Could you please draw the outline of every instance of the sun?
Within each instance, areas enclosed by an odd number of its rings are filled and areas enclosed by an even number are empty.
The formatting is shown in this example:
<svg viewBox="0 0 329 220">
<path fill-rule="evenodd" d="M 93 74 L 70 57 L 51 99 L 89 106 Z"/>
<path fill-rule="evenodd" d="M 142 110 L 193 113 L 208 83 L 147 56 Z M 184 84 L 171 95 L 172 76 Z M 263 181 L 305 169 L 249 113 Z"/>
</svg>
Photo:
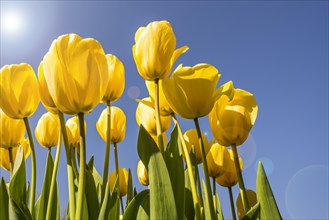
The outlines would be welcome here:
<svg viewBox="0 0 329 220">
<path fill-rule="evenodd" d="M 9 12 L 2 15 L 1 16 L 1 29 L 6 32 L 11 33 L 11 34 L 19 32 L 22 26 L 22 19 L 20 15 L 18 13 L 14 12 Z"/>
</svg>

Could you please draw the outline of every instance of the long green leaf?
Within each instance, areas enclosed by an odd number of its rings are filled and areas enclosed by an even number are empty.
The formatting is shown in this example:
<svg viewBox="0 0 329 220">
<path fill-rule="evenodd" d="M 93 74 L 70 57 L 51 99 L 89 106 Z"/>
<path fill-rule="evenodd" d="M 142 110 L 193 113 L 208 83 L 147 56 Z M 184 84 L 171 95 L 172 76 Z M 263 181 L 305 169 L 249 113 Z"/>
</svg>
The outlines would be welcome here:
<svg viewBox="0 0 329 220">
<path fill-rule="evenodd" d="M 204 180 L 202 180 L 202 186 L 204 197 L 204 209 L 205 219 L 211 219 L 210 206 L 210 205 L 214 205 L 213 204 L 209 204 L 209 201 L 208 196 L 206 192 L 206 186 Z"/>
<path fill-rule="evenodd" d="M 131 171 L 129 168 L 128 175 L 128 187 L 127 192 L 126 207 L 128 206 L 128 205 L 134 197 L 133 192 L 133 187 L 132 178 Z"/>
<path fill-rule="evenodd" d="M 147 165 L 149 177 L 150 199 L 150 219 L 178 219 L 173 191 L 169 174 L 163 157 L 156 144 L 150 135 L 145 129 L 141 124 L 138 139 L 138 152 L 139 156 L 145 165 Z"/>
<path fill-rule="evenodd" d="M 243 216 L 242 220 L 257 220 L 259 216 L 260 206 L 259 202 L 257 203 L 249 210 L 245 216 Z"/>
<path fill-rule="evenodd" d="M 118 185 L 116 184 L 113 192 L 109 202 L 109 209 L 110 207 L 108 218 L 106 218 L 110 220 L 113 219 L 119 219 L 120 211 L 119 212 L 120 204 L 120 198 L 119 194 Z"/>
<path fill-rule="evenodd" d="M 86 185 L 87 187 L 85 189 L 86 200 L 88 209 L 88 215 L 90 219 L 97 219 L 99 214 L 100 209 L 99 204 L 98 195 L 94 179 L 92 172 L 93 170 L 93 164 L 91 163 L 87 165 L 86 174 Z"/>
<path fill-rule="evenodd" d="M 278 208 L 272 191 L 269 183 L 263 166 L 261 161 L 259 161 L 258 166 L 257 178 L 256 187 L 257 200 L 260 204 L 260 219 L 282 219 Z"/>
<path fill-rule="evenodd" d="M 3 177 L 1 178 L 0 187 L 0 219 L 9 219 L 9 199 L 8 192 L 6 186 L 6 184 L 3 178 Z"/>
<path fill-rule="evenodd" d="M 179 149 L 181 143 L 178 134 L 178 130 L 176 125 L 171 133 L 171 137 L 170 142 L 169 142 L 165 152 L 165 160 L 169 174 L 174 195 L 178 219 L 182 219 L 184 218 L 185 204 L 185 189 L 184 170 L 184 166 L 183 162 L 182 155 Z"/>
<path fill-rule="evenodd" d="M 188 220 L 194 220 L 195 218 L 195 213 L 193 199 L 192 192 L 189 190 L 191 189 L 185 188 L 185 218 Z"/>
<path fill-rule="evenodd" d="M 123 220 L 138 219 L 149 219 L 149 203 L 150 199 L 149 190 L 147 189 L 142 191 L 139 194 L 134 197 L 127 207 L 123 216 Z"/>
<path fill-rule="evenodd" d="M 220 200 L 217 192 L 214 199 L 215 202 L 216 200 L 216 212 L 218 220 L 222 220 L 224 219 L 221 206 Z"/>
</svg>

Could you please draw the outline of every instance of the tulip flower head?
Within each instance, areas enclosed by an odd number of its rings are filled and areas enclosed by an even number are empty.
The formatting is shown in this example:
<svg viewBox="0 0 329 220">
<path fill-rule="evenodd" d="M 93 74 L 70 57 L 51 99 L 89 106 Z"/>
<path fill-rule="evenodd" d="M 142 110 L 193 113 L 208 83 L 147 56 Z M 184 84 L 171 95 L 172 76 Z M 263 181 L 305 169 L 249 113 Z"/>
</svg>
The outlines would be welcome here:
<svg viewBox="0 0 329 220">
<path fill-rule="evenodd" d="M 23 63 L 19 64 L 6 65 L 0 69 L 0 108 L 10 117 L 16 119 L 21 119 L 29 117 L 34 114 L 38 106 L 40 101 L 39 88 L 37 79 L 35 73 L 33 69 L 28 63 Z"/>
<path fill-rule="evenodd" d="M 132 48 L 133 56 L 139 73 L 145 80 L 152 81 L 156 79 L 162 79 L 166 77 L 170 74 L 172 67 L 178 57 L 189 48 L 185 46 L 175 50 L 176 46 L 176 38 L 170 23 L 167 21 L 155 21 L 150 23 L 145 27 L 140 27 L 137 31 L 135 35 L 135 43 Z"/>
<path fill-rule="evenodd" d="M 23 142 L 26 129 L 24 122 L 22 119 L 15 119 L 8 117 L 0 108 L 0 128 L 1 126 L 0 135 L 0 148 L 8 148 L 17 146 Z"/>
<path fill-rule="evenodd" d="M 66 125 L 67 137 L 68 135 L 68 141 L 70 146 L 73 147 L 79 146 L 80 140 L 80 135 L 79 120 L 77 116 L 75 116 L 67 120 Z M 85 134 L 86 132 L 86 121 L 84 121 L 84 122 Z"/>
<path fill-rule="evenodd" d="M 192 147 L 193 146 L 194 146 L 196 159 L 196 163 L 198 164 L 202 163 L 202 157 L 200 147 L 201 147 L 199 143 L 198 137 L 196 129 L 191 129 L 187 131 L 186 131 L 183 136 L 186 143 L 187 149 L 190 154 Z M 204 144 L 205 150 L 205 154 L 207 155 L 212 145 L 211 141 L 210 144 L 203 132 L 201 132 L 202 140 Z"/>
<path fill-rule="evenodd" d="M 26 160 L 30 154 L 31 151 L 28 139 L 24 139 L 24 140 L 21 145 L 15 146 L 16 147 L 11 147 L 13 159 L 13 163 L 15 162 L 17 151 L 19 147 L 23 147 L 24 157 Z M 5 148 L 0 148 L 0 166 L 4 169 L 8 171 L 10 170 L 10 163 L 9 150 Z"/>
<path fill-rule="evenodd" d="M 213 66 L 209 64 L 199 64 L 193 67 L 184 67 L 181 65 L 176 68 L 171 77 L 163 80 L 162 85 L 163 91 L 166 98 L 171 108 L 176 113 L 182 117 L 186 119 L 193 119 L 207 115 L 211 110 L 216 100 L 220 94 L 221 90 L 217 89 L 216 91 L 216 86 L 220 76 L 217 69 Z"/>
<path fill-rule="evenodd" d="M 221 144 L 216 143 L 211 146 L 210 150 L 207 155 L 206 160 L 207 158 L 208 172 L 210 177 L 215 177 L 219 176 L 223 174 L 227 168 L 231 160 L 230 155 L 226 147 L 219 145 Z"/>
<path fill-rule="evenodd" d="M 258 108 L 256 101 L 253 95 L 246 91 L 239 89 L 234 89 L 234 97 L 230 100 L 228 96 L 221 96 L 216 102 L 209 116 L 210 127 L 215 138 L 221 145 L 225 146 L 229 146 L 234 145 L 238 146 L 244 143 L 248 136 L 251 129 L 255 122 L 257 116 Z"/>
<path fill-rule="evenodd" d="M 120 108 L 112 106 L 110 109 L 111 109 L 111 123 L 110 138 L 110 142 L 111 144 L 115 143 L 119 143 L 124 139 L 126 130 L 126 118 L 125 114 Z M 104 109 L 101 114 L 96 124 L 97 131 L 105 142 L 107 141 L 107 109 Z"/>
<path fill-rule="evenodd" d="M 108 65 L 109 73 L 109 79 L 106 91 L 102 99 L 102 101 L 106 103 L 107 101 L 113 102 L 117 100 L 122 94 L 124 90 L 125 84 L 125 71 L 123 63 L 115 56 L 111 54 L 107 54 L 106 56 Z"/>
<path fill-rule="evenodd" d="M 237 184 L 238 182 L 238 178 L 234 162 L 234 158 L 233 151 L 230 149 L 228 149 L 229 157 L 226 163 L 225 169 L 223 173 L 216 178 L 216 182 L 220 185 L 224 187 L 231 187 Z M 239 155 L 239 162 L 241 170 L 243 169 L 243 161 L 241 157 Z"/>
<path fill-rule="evenodd" d="M 39 120 L 35 129 L 35 135 L 37 140 L 41 146 L 48 148 L 52 147 L 57 145 L 59 137 L 60 127 L 59 119 L 58 119 L 57 115 L 54 114 L 50 112 L 46 112 L 48 113 L 43 114 Z"/>
<path fill-rule="evenodd" d="M 146 168 L 141 160 L 139 160 L 137 167 L 137 174 L 139 181 L 142 185 L 148 186 L 149 184 L 148 172 Z"/>
<path fill-rule="evenodd" d="M 155 110 L 150 106 L 154 106 L 154 103 L 150 100 L 152 99 L 148 97 L 141 100 L 138 104 L 136 111 L 136 121 L 138 125 L 142 124 L 145 129 L 152 135 L 156 136 L 157 134 L 156 125 L 156 121 Z M 161 129 L 162 133 L 168 130 L 171 121 L 169 116 L 160 116 L 161 124 Z"/>
<path fill-rule="evenodd" d="M 49 50 L 43 59 L 44 73 L 45 79 L 49 89 L 50 94 L 55 104 L 60 111 L 64 113 L 74 115 L 80 113 L 88 113 L 100 102 L 104 95 L 109 82 L 108 66 L 106 56 L 100 43 L 94 39 L 90 38 L 83 39 L 78 34 L 67 34 L 61 36 L 54 40 Z"/>
<path fill-rule="evenodd" d="M 237 210 L 238 214 L 238 218 L 241 219 L 245 216 L 245 212 L 243 206 L 242 198 L 241 197 L 241 193 L 239 193 L 239 194 L 236 201 Z M 251 207 L 257 204 L 257 197 L 256 193 L 252 190 L 246 189 L 247 199 L 248 197 L 249 204 Z"/>
<path fill-rule="evenodd" d="M 125 196 L 127 194 L 128 182 L 128 171 L 124 168 L 119 168 L 119 188 L 120 196 Z M 110 188 L 111 192 L 113 192 L 115 185 L 114 185 L 116 181 L 117 177 L 117 175 L 116 171 L 115 171 L 111 173 L 109 178 L 110 184 Z"/>
</svg>

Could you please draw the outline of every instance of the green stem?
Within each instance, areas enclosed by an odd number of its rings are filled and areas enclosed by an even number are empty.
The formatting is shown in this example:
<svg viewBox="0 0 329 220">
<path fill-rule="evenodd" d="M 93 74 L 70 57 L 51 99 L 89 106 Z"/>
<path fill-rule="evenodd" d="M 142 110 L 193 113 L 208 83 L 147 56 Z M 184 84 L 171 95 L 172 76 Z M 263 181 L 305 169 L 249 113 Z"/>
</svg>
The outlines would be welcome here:
<svg viewBox="0 0 329 220">
<path fill-rule="evenodd" d="M 212 178 L 213 180 L 213 195 L 216 196 L 216 182 L 214 177 Z"/>
<path fill-rule="evenodd" d="M 12 148 L 10 148 L 12 147 L 8 148 L 9 159 L 10 165 L 10 179 L 12 177 L 13 173 L 13 168 L 14 164 L 12 152 Z"/>
<path fill-rule="evenodd" d="M 106 185 L 108 179 L 108 175 L 110 152 L 110 140 L 111 134 L 110 136 L 111 124 L 111 109 L 110 107 L 111 101 L 107 102 L 107 132 L 106 149 L 104 162 L 103 177 L 103 185 L 101 193 L 101 205 L 103 201 L 105 193 Z"/>
<path fill-rule="evenodd" d="M 58 167 L 60 155 L 61 145 L 61 132 L 58 133 L 60 133 L 59 135 L 57 147 L 56 153 L 54 166 L 52 174 L 51 184 L 50 186 L 49 197 L 47 206 L 46 219 L 51 219 L 51 215 L 54 210 L 52 210 L 54 197 L 55 193 L 56 181 L 56 179 Z M 50 147 L 49 149 L 51 149 Z M 50 153 L 50 150 L 49 151 Z"/>
<path fill-rule="evenodd" d="M 76 179 L 78 180 L 79 178 L 79 173 L 77 168 L 76 159 L 75 146 L 70 146 L 71 159 L 73 171 L 74 174 Z"/>
<path fill-rule="evenodd" d="M 158 141 L 159 148 L 162 154 L 164 154 L 164 146 L 162 133 L 161 124 L 160 115 L 159 98 L 159 79 L 155 79 L 154 81 L 155 87 L 155 107 L 156 125 Z"/>
<path fill-rule="evenodd" d="M 206 192 L 208 196 L 209 202 L 209 204 L 214 204 L 212 195 L 211 190 L 210 180 L 208 172 L 208 167 L 206 159 L 206 155 L 204 147 L 204 144 L 202 140 L 201 132 L 198 120 L 198 118 L 195 118 L 194 121 L 198 136 L 201 154 L 202 156 L 204 172 L 206 184 Z M 210 205 L 210 210 L 211 218 L 213 219 L 217 219 L 217 217 L 215 213 L 214 206 Z"/>
<path fill-rule="evenodd" d="M 171 114 L 173 120 L 176 125 L 177 125 L 179 136 L 181 140 L 183 150 L 185 157 L 190 182 L 193 200 L 194 204 L 195 214 L 197 220 L 202 219 L 201 216 L 201 210 L 197 194 L 196 189 L 195 181 L 193 173 L 193 168 L 190 157 L 182 131 L 180 126 L 175 115 L 176 114 Z"/>
<path fill-rule="evenodd" d="M 197 184 L 199 196 L 200 205 L 201 207 L 205 206 L 203 204 L 203 199 L 201 186 L 201 182 L 198 168 L 198 165 L 195 159 L 195 175 L 197 180 Z"/>
<path fill-rule="evenodd" d="M 29 139 L 31 151 L 31 161 L 32 165 L 31 180 L 31 190 L 30 199 L 29 203 L 30 207 L 31 216 L 34 216 L 34 205 L 35 199 L 36 181 L 36 156 L 35 152 L 34 143 L 30 127 L 29 123 L 28 118 L 25 117 L 24 120 Z"/>
<path fill-rule="evenodd" d="M 61 131 L 63 136 L 63 140 L 66 154 L 67 167 L 68 181 L 69 203 L 69 211 L 70 219 L 74 219 L 75 217 L 75 192 L 74 181 L 74 177 L 71 159 L 70 148 L 65 124 L 64 115 L 63 113 L 59 111 L 58 114 L 59 119 L 60 121 Z"/>
<path fill-rule="evenodd" d="M 233 196 L 232 189 L 231 187 L 228 187 L 229 194 L 230 198 L 230 202 L 232 215 L 233 220 L 237 220 L 236 219 L 235 209 Z"/>
<path fill-rule="evenodd" d="M 124 209 L 122 197 L 120 195 L 120 200 L 121 206 L 122 216 L 124 213 Z"/>
<path fill-rule="evenodd" d="M 80 112 L 81 113 L 78 113 L 79 122 L 80 136 L 80 170 L 78 188 L 77 207 L 76 212 L 75 219 L 82 219 L 82 212 L 84 201 L 85 186 L 86 172 L 86 149 L 85 138 L 84 119 L 84 113 Z"/>
<path fill-rule="evenodd" d="M 240 192 L 244 209 L 245 213 L 246 213 L 249 211 L 250 207 L 245 187 L 241 169 L 239 162 L 238 154 L 237 150 L 236 145 L 232 145 L 232 149 L 234 158 L 235 167 L 238 179 L 240 190 Z"/>
</svg>

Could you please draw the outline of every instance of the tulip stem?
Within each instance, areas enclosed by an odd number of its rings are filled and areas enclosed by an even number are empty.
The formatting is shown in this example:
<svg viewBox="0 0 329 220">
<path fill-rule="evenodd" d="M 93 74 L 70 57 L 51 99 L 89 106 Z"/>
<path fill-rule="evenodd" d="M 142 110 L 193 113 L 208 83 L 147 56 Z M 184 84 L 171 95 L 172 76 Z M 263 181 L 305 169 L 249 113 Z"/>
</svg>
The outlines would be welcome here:
<svg viewBox="0 0 329 220">
<path fill-rule="evenodd" d="M 193 172 L 193 168 L 190 157 L 182 131 L 175 114 L 171 114 L 172 118 L 178 129 L 179 136 L 181 141 L 183 150 L 185 156 L 186 164 L 187 162 L 187 167 L 189 178 L 192 194 L 194 205 L 195 212 L 195 216 L 197 220 L 202 219 L 201 216 L 201 210 L 197 194 L 196 189 L 195 181 Z"/>
<path fill-rule="evenodd" d="M 31 177 L 31 188 L 30 199 L 29 203 L 30 207 L 31 216 L 34 216 L 34 205 L 35 199 L 36 181 L 36 156 L 35 152 L 34 143 L 31 130 L 30 127 L 29 122 L 27 117 L 25 117 L 24 120 L 29 139 L 32 156 L 31 157 L 32 168 Z"/>
<path fill-rule="evenodd" d="M 229 185 L 228 189 L 229 193 L 230 201 L 232 216 L 233 220 L 236 220 L 236 216 L 235 211 L 234 201 L 233 196 L 232 189 Z"/>
<path fill-rule="evenodd" d="M 203 207 L 203 199 L 201 186 L 201 182 L 198 168 L 198 165 L 195 159 L 195 173 L 197 184 L 199 196 L 200 202 L 200 206 Z M 191 151 L 193 149 L 193 145 L 192 147 Z"/>
<path fill-rule="evenodd" d="M 202 140 L 201 132 L 198 120 L 198 118 L 195 118 L 194 121 L 198 136 L 201 154 L 202 155 L 203 165 L 206 184 L 206 192 L 208 196 L 209 204 L 214 204 L 213 201 L 213 197 L 212 197 L 210 180 L 208 172 L 208 167 L 206 159 L 206 155 L 204 147 L 204 144 Z M 217 219 L 217 217 L 215 213 L 214 206 L 212 205 L 210 205 L 210 209 L 211 219 Z"/>
<path fill-rule="evenodd" d="M 85 186 L 86 172 L 86 149 L 85 138 L 84 119 L 84 114 L 85 113 L 82 112 L 78 113 L 79 122 L 80 136 L 80 168 L 79 181 L 78 188 L 77 207 L 76 212 L 75 219 L 82 219 L 82 212 L 84 201 Z"/>
<path fill-rule="evenodd" d="M 213 195 L 216 196 L 216 184 L 215 177 L 211 178 L 213 179 Z"/>
<path fill-rule="evenodd" d="M 105 192 L 106 187 L 108 179 L 109 160 L 110 158 L 110 140 L 111 134 L 110 136 L 111 126 L 111 110 L 110 105 L 111 107 L 111 103 L 109 100 L 107 103 L 107 130 L 106 149 L 104 162 L 103 177 L 103 185 L 101 193 L 101 204 L 103 203 Z"/>
<path fill-rule="evenodd" d="M 124 213 L 124 209 L 122 196 L 120 196 L 121 209 L 122 213 L 121 212 L 122 216 Z"/>
<path fill-rule="evenodd" d="M 159 148 L 162 154 L 164 154 L 164 148 L 162 132 L 161 125 L 160 115 L 159 98 L 159 79 L 155 79 L 154 81 L 155 87 L 155 109 L 156 123 L 157 135 Z"/>
<path fill-rule="evenodd" d="M 48 201 L 46 215 L 46 219 L 51 219 L 51 215 L 54 211 L 53 209 L 52 211 L 54 196 L 55 195 L 56 179 L 57 173 L 59 161 L 61 148 L 61 132 L 59 131 L 60 134 L 59 135 L 57 147 L 56 152 L 55 161 L 53 170 L 52 175 Z M 52 148 L 48 148 L 50 149 Z M 50 150 L 49 151 L 50 154 Z"/>
<path fill-rule="evenodd" d="M 236 145 L 232 145 L 232 149 L 234 158 L 235 167 L 238 179 L 240 190 L 242 200 L 245 213 L 246 213 L 249 211 L 250 207 L 245 187 L 241 169 L 239 162 L 238 154 L 237 150 Z"/>
<path fill-rule="evenodd" d="M 8 149 L 9 158 L 10 166 L 10 179 L 12 177 L 13 173 L 13 168 L 14 164 L 12 152 L 12 147 L 11 147 L 9 148 Z"/>
<path fill-rule="evenodd" d="M 63 113 L 59 111 L 58 114 L 60 122 L 61 130 L 63 136 L 63 140 L 66 154 L 67 167 L 68 181 L 69 203 L 69 214 L 70 219 L 74 219 L 75 217 L 75 195 L 74 176 L 73 171 L 71 158 L 70 149 L 67 133 L 65 124 L 64 115 Z"/>
<path fill-rule="evenodd" d="M 70 149 L 71 153 L 71 157 L 73 172 L 75 176 L 75 177 L 78 181 L 79 177 L 79 173 L 77 168 L 76 159 L 76 153 L 75 153 L 76 151 L 74 146 L 71 146 Z"/>
</svg>

